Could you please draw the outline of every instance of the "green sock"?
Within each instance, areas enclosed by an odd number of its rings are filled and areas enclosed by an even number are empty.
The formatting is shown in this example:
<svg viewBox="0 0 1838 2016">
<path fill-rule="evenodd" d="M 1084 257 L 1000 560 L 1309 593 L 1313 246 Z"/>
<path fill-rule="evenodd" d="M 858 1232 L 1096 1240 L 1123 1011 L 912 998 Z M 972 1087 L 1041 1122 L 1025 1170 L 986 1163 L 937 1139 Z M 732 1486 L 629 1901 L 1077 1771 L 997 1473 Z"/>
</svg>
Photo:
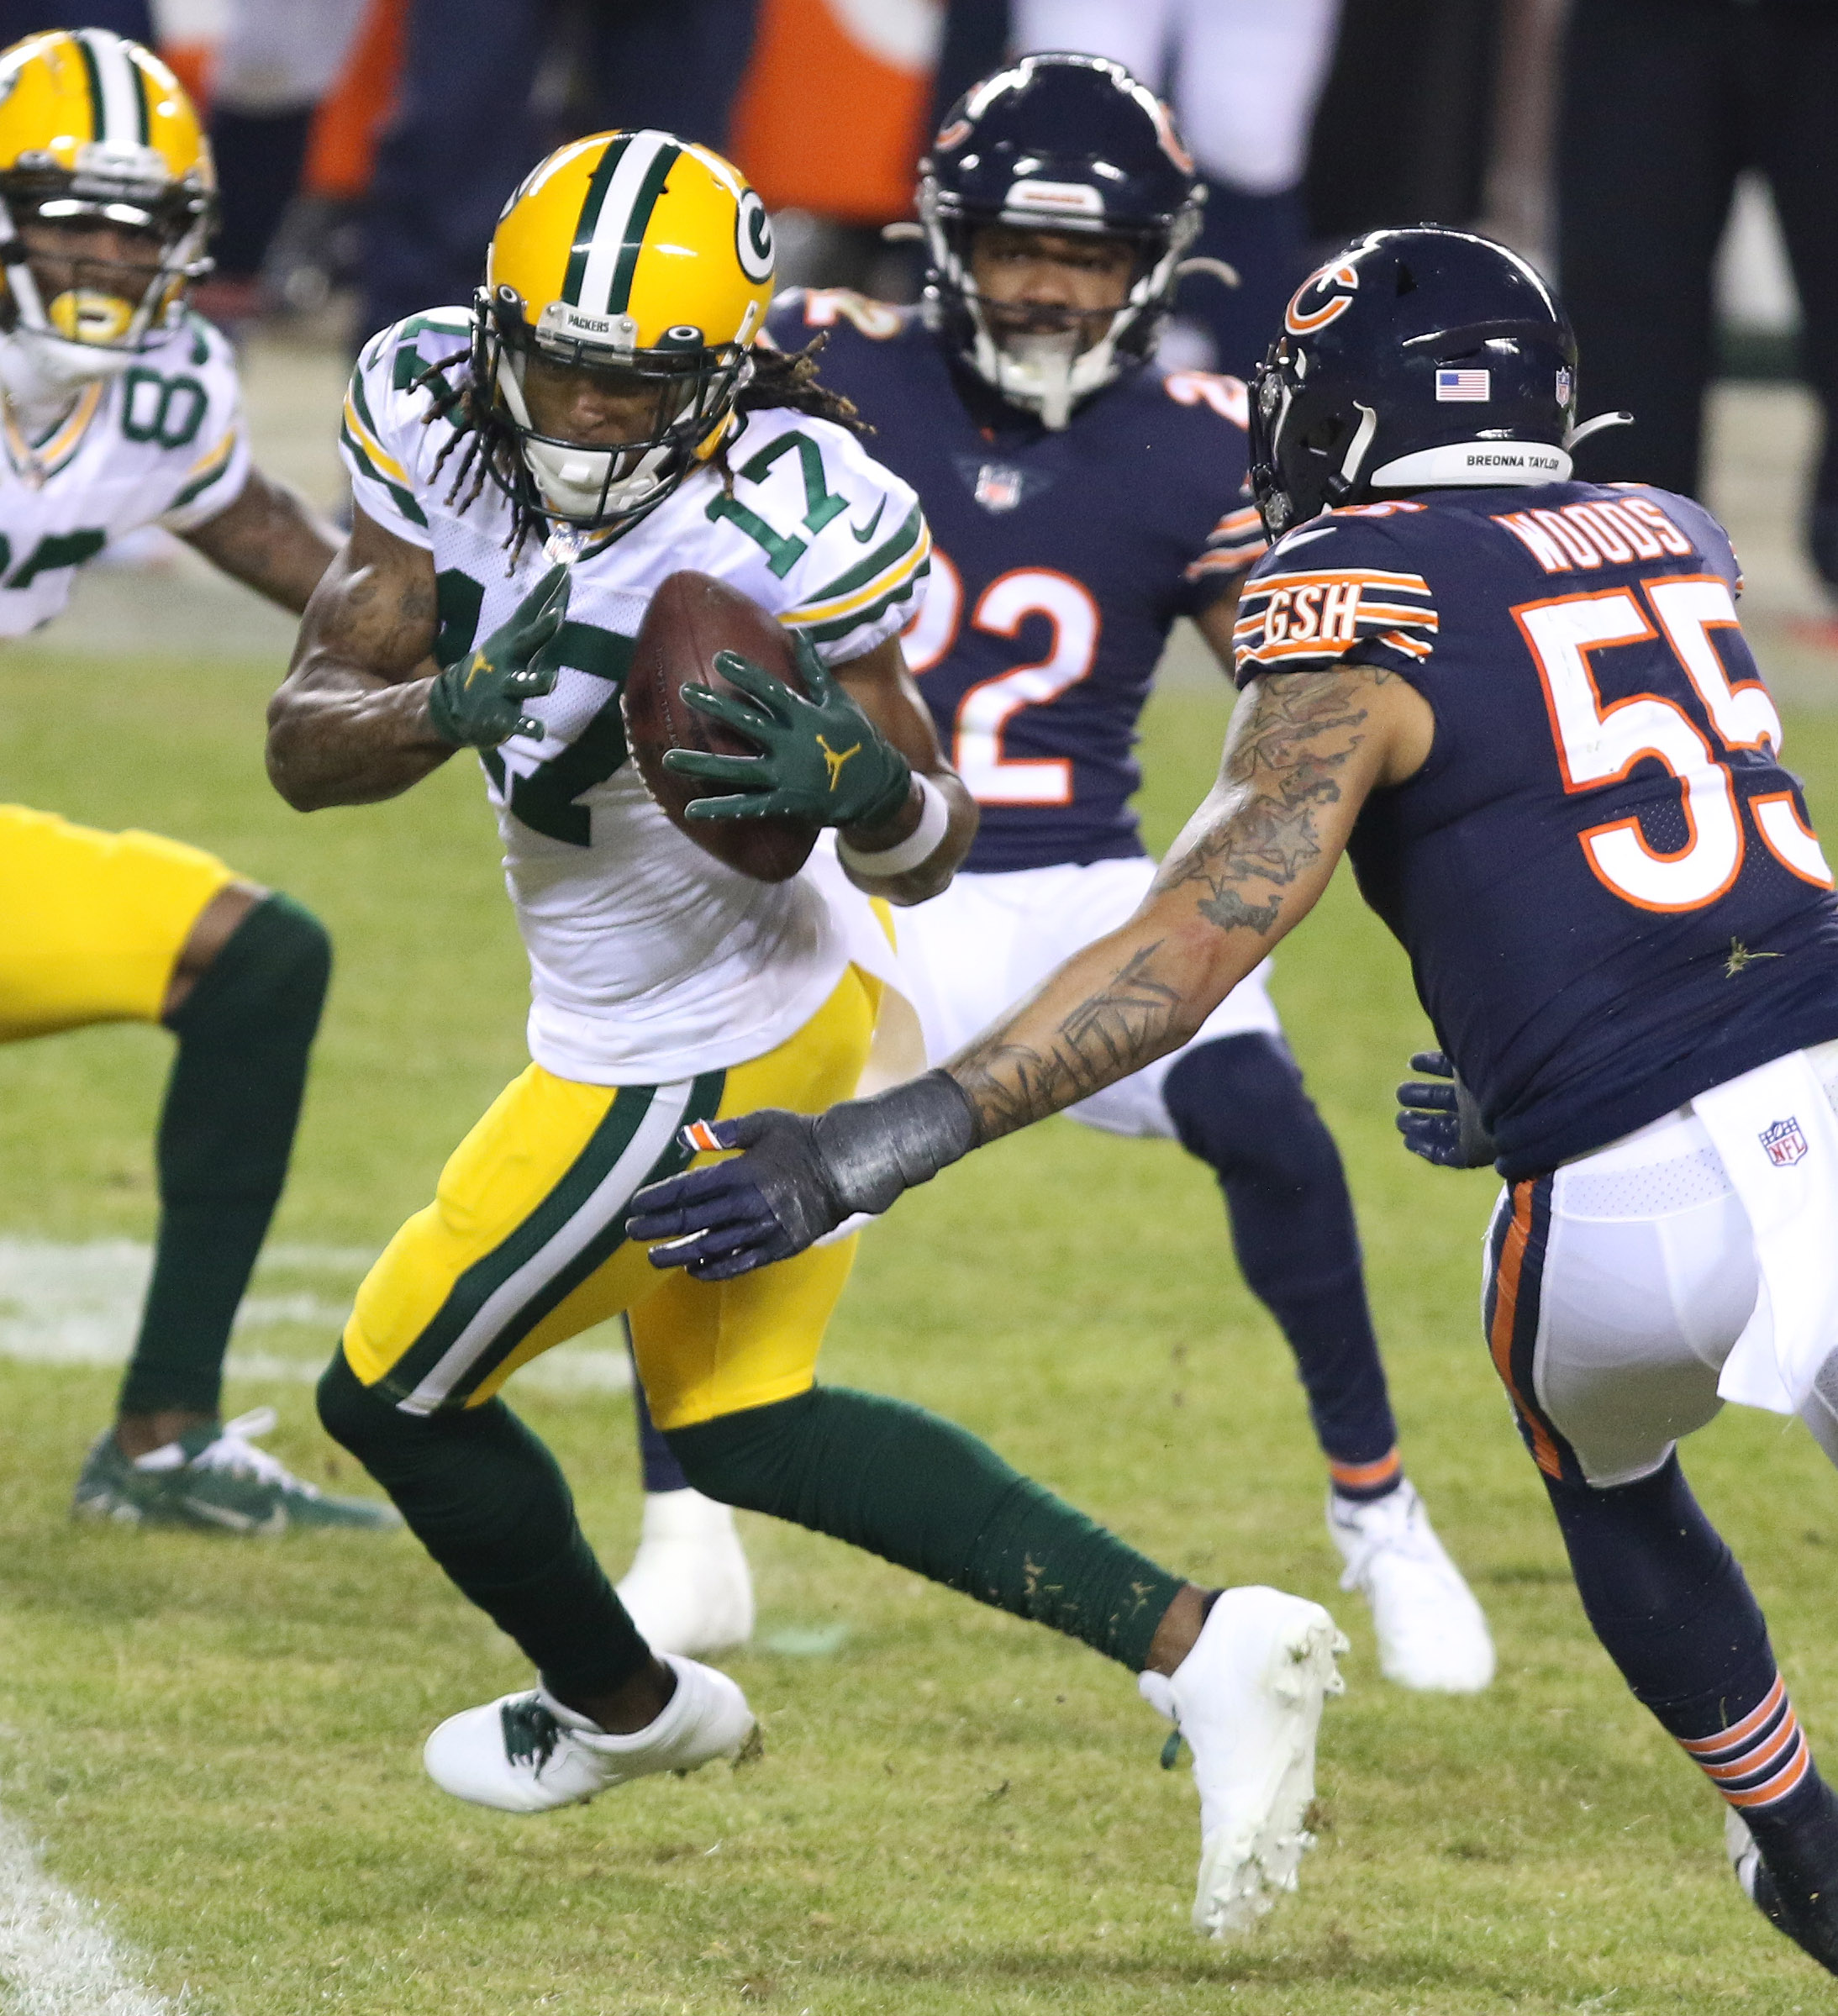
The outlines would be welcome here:
<svg viewBox="0 0 1838 2016">
<path fill-rule="evenodd" d="M 1075 1637 L 1135 1671 L 1143 1670 L 1155 1632 L 1182 1582 L 1009 1466 L 969 1432 L 909 1403 L 843 1388 L 817 1387 L 795 1398 L 667 1433 L 669 1443 L 693 1486 L 721 1502 L 765 1512 L 856 1545 L 993 1606 Z"/>
<path fill-rule="evenodd" d="M 124 1413 L 182 1408 L 216 1413 L 231 1324 L 281 1193 L 303 1092 L 308 1061 L 329 976 L 330 944 L 318 920 L 285 896 L 273 895 L 247 913 L 169 1024 L 179 1041 L 156 1139 L 161 1216 L 153 1272 L 138 1339 L 119 1398 Z"/>
<path fill-rule="evenodd" d="M 550 1451 L 500 1400 L 419 1416 L 408 1413 L 377 1388 L 361 1386 L 340 1350 L 319 1384 L 321 1423 L 385 1487 L 417 1536 L 460 1589 L 520 1645 L 552 1689 L 563 1696 L 613 1690 L 642 1668 L 650 1655 L 578 1525 L 570 1490 Z"/>
</svg>

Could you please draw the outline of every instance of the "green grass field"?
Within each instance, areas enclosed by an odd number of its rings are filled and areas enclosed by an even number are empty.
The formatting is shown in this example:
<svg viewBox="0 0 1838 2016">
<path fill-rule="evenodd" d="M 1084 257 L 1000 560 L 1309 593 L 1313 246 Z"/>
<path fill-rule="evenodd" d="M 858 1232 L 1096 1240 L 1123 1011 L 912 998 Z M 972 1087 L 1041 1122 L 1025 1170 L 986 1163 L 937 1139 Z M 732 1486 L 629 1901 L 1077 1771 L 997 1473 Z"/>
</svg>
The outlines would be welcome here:
<svg viewBox="0 0 1838 2016">
<path fill-rule="evenodd" d="M 1830 2006 L 1832 1986 L 1742 1902 L 1722 1861 L 1718 1802 L 1627 1695 L 1584 1626 L 1535 1473 L 1514 1432 L 1477 1333 L 1477 1251 L 1493 1185 L 1414 1163 L 1392 1132 L 1391 1087 L 1425 1032 L 1402 961 L 1342 880 L 1280 961 L 1277 997 L 1352 1173 L 1409 1466 L 1493 1618 L 1501 1677 L 1478 1699 L 1410 1697 L 1379 1679 L 1363 1604 L 1335 1590 L 1316 1458 L 1282 1344 L 1235 1276 L 1211 1184 L 1173 1145 L 1123 1143 L 1056 1121 L 982 1155 L 909 1199 L 868 1240 L 826 1353 L 827 1375 L 936 1405 L 1157 1555 L 1204 1579 L 1272 1582 L 1330 1603 L 1354 1643 L 1322 1734 L 1320 1840 L 1300 1894 L 1242 1945 L 1207 1946 L 1186 1925 L 1198 1833 L 1191 1783 L 1156 1768 L 1163 1730 L 1119 1669 L 827 1541 L 758 1520 L 748 1525 L 763 1611 L 757 1646 L 730 1662 L 764 1721 L 762 1762 L 645 1783 L 566 1813 L 518 1821 L 447 1802 L 421 1776 L 418 1746 L 434 1719 L 522 1681 L 519 1659 L 403 1536 L 241 1543 L 73 1529 L 65 1508 L 82 1449 L 109 1414 L 111 1374 L 0 1361 L 1 1803 L 194 2016 L 297 2016 L 330 2008 L 409 2016 L 664 2016 L 664 2012 L 1140 2012 L 1795 2011 Z M 481 792 L 462 762 L 392 806 L 298 819 L 269 792 L 260 768 L 261 713 L 272 668 L 82 663 L 29 650 L 0 665 L 0 796 L 193 839 L 313 905 L 334 932 L 340 962 L 279 1239 L 373 1249 L 426 1194 L 445 1151 L 520 1061 L 524 983 Z M 75 1241 L 150 1234 L 150 1139 L 166 1050 L 154 1031 L 91 1031 L 0 1055 L 0 1234 Z M 1838 1587 L 1838 1484 L 1799 1427 L 1732 1412 L 1692 1445 L 1692 1477 L 1750 1569 L 1813 1739 L 1838 1743 L 1832 1599 Z M 608 1562 L 622 1566 L 638 1508 L 627 1401 L 540 1393 L 518 1403 L 560 1453 Z M 1165 843 L 1211 776 L 1224 697 L 1178 692 L 1157 701 L 1146 748 L 1153 837 Z M 351 1487 L 300 1385 L 235 1384 L 230 1404 L 280 1406 L 279 1452 L 308 1476 Z M 1838 717 L 1793 718 L 1788 747 L 1828 822 L 1838 823 Z M 302 1359 L 325 1354 L 330 1334 L 308 1326 L 283 1341 Z"/>
</svg>

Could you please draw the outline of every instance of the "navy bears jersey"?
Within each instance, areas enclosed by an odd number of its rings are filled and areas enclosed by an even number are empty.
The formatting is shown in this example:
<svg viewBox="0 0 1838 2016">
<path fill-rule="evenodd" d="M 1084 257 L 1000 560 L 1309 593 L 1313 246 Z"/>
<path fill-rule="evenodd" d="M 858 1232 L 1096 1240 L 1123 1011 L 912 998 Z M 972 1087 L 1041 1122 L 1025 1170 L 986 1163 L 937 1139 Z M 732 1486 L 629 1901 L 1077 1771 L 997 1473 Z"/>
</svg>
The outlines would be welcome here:
<svg viewBox="0 0 1838 2016">
<path fill-rule="evenodd" d="M 1140 781 L 1133 753 L 1138 719 L 1172 624 L 1227 592 L 1264 547 L 1263 532 L 1246 491 L 1246 393 L 1239 381 L 1199 373 L 1132 372 L 1077 410 L 1068 429 L 1051 433 L 953 365 L 916 314 L 841 291 L 794 291 L 776 303 L 766 328 L 781 349 L 798 350 L 819 329 L 829 334 L 820 363 L 824 382 L 850 397 L 874 428 L 871 452 L 919 491 L 933 534 L 932 570 L 924 607 L 903 641 L 946 750 L 982 811 L 967 871 L 989 872 L 1137 855 L 1144 852 L 1130 800 Z"/>
<path fill-rule="evenodd" d="M 1350 661 L 1395 670 L 1424 695 L 1437 718 L 1430 756 L 1415 777 L 1367 801 L 1349 847 L 1362 894 L 1404 945 L 1438 1040 L 1479 1102 L 1508 1177 L 1531 1175 L 1611 1141 L 1767 1060 L 1838 1034 L 1838 901 L 1796 780 L 1779 764 L 1780 722 L 1736 621 L 1739 572 L 1726 534 L 1699 505 L 1662 491 L 1572 482 L 1529 489 L 1441 492 L 1330 513 L 1298 528 L 1263 558 L 1246 586 L 1238 634 L 1238 679 Z"/>
</svg>

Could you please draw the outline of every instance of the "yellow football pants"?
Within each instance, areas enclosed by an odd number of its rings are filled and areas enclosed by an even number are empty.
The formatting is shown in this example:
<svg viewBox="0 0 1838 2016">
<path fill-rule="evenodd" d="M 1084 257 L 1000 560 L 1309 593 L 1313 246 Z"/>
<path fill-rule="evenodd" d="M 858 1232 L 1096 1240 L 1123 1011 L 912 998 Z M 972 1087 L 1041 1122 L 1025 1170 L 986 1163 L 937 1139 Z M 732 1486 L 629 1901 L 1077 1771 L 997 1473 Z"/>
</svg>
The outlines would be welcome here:
<svg viewBox="0 0 1838 2016">
<path fill-rule="evenodd" d="M 677 1142 L 684 1124 L 773 1106 L 814 1113 L 852 1094 L 868 1051 L 881 986 L 851 966 L 818 1014 L 776 1050 L 752 1061 L 675 1084 L 609 1088 L 563 1080 L 533 1064 L 508 1087 L 446 1163 L 433 1203 L 404 1224 L 361 1287 L 344 1341 L 345 1356 L 360 1381 L 388 1393 L 405 1411 L 423 1414 L 484 1403 L 521 1364 L 620 1312 L 628 1313 L 641 1379 L 654 1421 L 668 1430 L 790 1398 L 811 1386 L 821 1340 L 853 1263 L 854 1239 L 821 1247 L 735 1281 L 711 1284 L 650 1266 L 647 1247 L 625 1239 L 624 1216 L 637 1189 L 698 1162 Z"/>
<path fill-rule="evenodd" d="M 236 876 L 220 860 L 185 844 L 144 832 L 104 833 L 17 805 L 0 805 L 0 1041 L 16 1040 L 100 1022 L 158 1019 L 179 955 L 204 908 Z"/>
</svg>

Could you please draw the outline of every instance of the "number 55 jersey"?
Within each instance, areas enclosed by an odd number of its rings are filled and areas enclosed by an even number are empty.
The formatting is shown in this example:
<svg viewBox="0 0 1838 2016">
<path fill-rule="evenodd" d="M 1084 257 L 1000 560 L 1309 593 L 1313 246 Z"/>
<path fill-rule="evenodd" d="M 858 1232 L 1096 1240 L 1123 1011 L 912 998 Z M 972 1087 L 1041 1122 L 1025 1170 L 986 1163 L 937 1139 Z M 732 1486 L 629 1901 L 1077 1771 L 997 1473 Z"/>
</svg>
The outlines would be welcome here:
<svg viewBox="0 0 1838 2016">
<path fill-rule="evenodd" d="M 672 572 L 692 568 L 725 580 L 807 637 L 828 664 L 847 663 L 898 632 L 922 594 L 930 540 L 915 497 L 841 427 L 787 408 L 742 413 L 724 459 L 701 466 L 645 517 L 586 541 L 575 561 L 556 687 L 526 708 L 544 727 L 540 740 L 519 735 L 482 755 L 503 839 L 507 882 L 532 968 L 531 1056 L 556 1076 L 594 1085 L 640 1085 L 684 1079 L 764 1055 L 810 1020 L 851 963 L 888 978 L 888 946 L 867 905 L 821 845 L 803 873 L 784 884 L 761 884 L 726 867 L 679 833 L 651 802 L 625 747 L 619 700 L 635 637 L 653 592 Z M 464 450 L 450 420 L 430 418 L 442 371 L 465 368 L 471 317 L 458 308 L 416 317 L 381 333 L 363 350 L 345 407 L 342 445 L 357 503 L 375 522 L 433 558 L 438 592 L 437 661 L 451 665 L 506 618 L 552 562 L 535 538 L 513 554 L 510 505 L 489 479 L 462 469 Z"/>
<path fill-rule="evenodd" d="M 1838 1035 L 1838 902 L 1797 780 L 1780 765 L 1781 724 L 1737 622 L 1740 573 L 1726 534 L 1697 503 L 1655 489 L 1568 483 L 1525 489 L 1437 492 L 1329 513 L 1289 534 L 1258 563 L 1244 591 L 1237 640 L 1238 680 L 1351 662 L 1388 668 L 1409 681 L 1435 712 L 1433 748 L 1416 776 L 1368 800 L 1349 847 L 1362 893 L 1404 945 L 1438 1039 L 1480 1103 L 1509 1178 L 1535 1175 L 1617 1139 L 1768 1061 Z"/>
</svg>

